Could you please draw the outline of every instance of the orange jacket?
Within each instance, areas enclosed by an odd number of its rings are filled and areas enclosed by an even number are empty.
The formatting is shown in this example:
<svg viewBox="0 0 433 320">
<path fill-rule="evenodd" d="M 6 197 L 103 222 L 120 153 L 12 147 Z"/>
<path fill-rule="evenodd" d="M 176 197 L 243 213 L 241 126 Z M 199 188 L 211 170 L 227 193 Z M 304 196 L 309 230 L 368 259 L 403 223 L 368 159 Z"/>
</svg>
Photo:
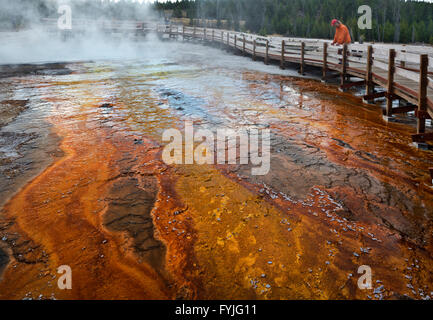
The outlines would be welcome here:
<svg viewBox="0 0 433 320">
<path fill-rule="evenodd" d="M 336 28 L 336 31 L 334 39 L 334 43 L 341 44 L 346 44 L 344 43 L 350 44 L 351 42 L 351 37 L 348 29 L 345 25 L 341 24 L 340 26 Z"/>
</svg>

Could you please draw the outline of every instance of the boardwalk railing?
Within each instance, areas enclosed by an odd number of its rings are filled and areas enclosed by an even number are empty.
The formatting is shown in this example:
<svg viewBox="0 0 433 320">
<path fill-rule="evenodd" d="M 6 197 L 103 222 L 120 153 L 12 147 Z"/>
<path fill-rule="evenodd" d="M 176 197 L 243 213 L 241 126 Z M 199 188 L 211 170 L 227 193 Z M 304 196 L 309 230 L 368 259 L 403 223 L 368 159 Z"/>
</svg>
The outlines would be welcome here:
<svg viewBox="0 0 433 320">
<path fill-rule="evenodd" d="M 387 101 L 385 114 L 388 119 L 394 114 L 414 111 L 417 118 L 417 132 L 413 136 L 413 141 L 419 143 L 433 140 L 433 132 L 426 133 L 425 122 L 433 117 L 433 47 L 429 46 L 374 44 L 353 44 L 341 46 L 331 46 L 329 41 L 314 39 L 305 39 L 274 37 L 264 37 L 257 35 L 225 30 L 193 27 L 162 25 L 157 25 L 158 34 L 185 40 L 197 39 L 203 41 L 217 43 L 223 46 L 235 49 L 241 53 L 251 56 L 253 60 L 261 57 L 266 64 L 273 60 L 279 62 L 281 68 L 285 68 L 287 62 L 299 64 L 299 73 L 304 74 L 306 65 L 322 68 L 322 76 L 324 80 L 330 76 L 329 71 L 337 71 L 341 80 L 340 87 L 344 89 L 355 86 L 365 86 L 366 90 L 364 100 L 370 102 L 379 97 L 385 97 Z M 408 102 L 405 106 L 394 106 L 393 100 L 404 100 Z M 350 77 L 357 77 L 360 81 L 350 82 Z M 382 87 L 377 92 L 374 87 Z"/>
<path fill-rule="evenodd" d="M 86 19 L 76 19 L 72 19 L 72 23 L 71 30 L 65 30 L 63 31 L 76 32 L 82 32 L 94 30 L 100 30 L 110 32 L 140 32 L 148 32 L 155 31 L 156 27 L 156 24 L 143 21 L 125 20 L 110 20 L 102 19 L 98 20 Z M 58 19 L 45 18 L 42 19 L 42 23 L 46 30 L 51 31 L 59 31 L 58 24 Z"/>
</svg>

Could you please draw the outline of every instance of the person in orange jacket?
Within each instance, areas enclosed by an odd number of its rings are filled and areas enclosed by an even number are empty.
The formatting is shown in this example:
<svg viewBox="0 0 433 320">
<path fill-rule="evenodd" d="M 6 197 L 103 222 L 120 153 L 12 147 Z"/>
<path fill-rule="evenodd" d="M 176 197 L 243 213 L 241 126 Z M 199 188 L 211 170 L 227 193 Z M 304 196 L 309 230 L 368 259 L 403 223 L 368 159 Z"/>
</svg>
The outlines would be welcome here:
<svg viewBox="0 0 433 320">
<path fill-rule="evenodd" d="M 331 25 L 336 27 L 336 31 L 334 39 L 332 45 L 338 44 L 340 45 L 344 44 L 348 44 L 352 43 L 350 34 L 348 28 L 338 20 L 337 19 L 333 19 L 331 23 Z"/>
</svg>

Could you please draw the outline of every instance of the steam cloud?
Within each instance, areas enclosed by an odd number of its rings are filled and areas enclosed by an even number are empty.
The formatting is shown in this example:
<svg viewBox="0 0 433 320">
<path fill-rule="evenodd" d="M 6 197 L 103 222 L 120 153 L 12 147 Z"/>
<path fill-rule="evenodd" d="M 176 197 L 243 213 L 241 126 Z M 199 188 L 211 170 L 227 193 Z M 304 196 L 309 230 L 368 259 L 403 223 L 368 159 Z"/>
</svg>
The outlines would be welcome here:
<svg viewBox="0 0 433 320">
<path fill-rule="evenodd" d="M 0 64 L 6 64 L 79 61 L 102 59 L 118 59 L 142 57 L 147 54 L 155 54 L 155 49 L 162 49 L 155 35 L 147 35 L 144 41 L 137 42 L 134 32 L 119 32 L 112 33 L 106 32 L 108 26 L 125 26 L 134 27 L 134 21 L 157 23 L 158 18 L 151 5 L 146 3 L 128 1 L 76 0 L 0 0 Z M 61 15 L 58 11 L 58 7 L 65 4 L 70 5 L 72 14 L 72 32 L 57 29 L 57 20 Z M 83 26 L 83 19 L 88 22 L 93 22 Z M 104 24 L 105 28 L 100 27 Z"/>
</svg>

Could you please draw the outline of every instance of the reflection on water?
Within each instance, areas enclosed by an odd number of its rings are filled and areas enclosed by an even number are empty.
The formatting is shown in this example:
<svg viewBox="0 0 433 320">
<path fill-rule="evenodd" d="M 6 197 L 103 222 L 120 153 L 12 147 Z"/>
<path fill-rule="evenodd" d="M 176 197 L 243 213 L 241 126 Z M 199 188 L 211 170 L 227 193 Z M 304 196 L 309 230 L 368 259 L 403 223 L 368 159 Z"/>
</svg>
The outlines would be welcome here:
<svg viewBox="0 0 433 320">
<path fill-rule="evenodd" d="M 415 298 L 425 298 L 431 292 L 433 191 L 429 185 L 428 168 L 433 162 L 432 153 L 412 149 L 410 145 L 411 125 L 385 124 L 377 107 L 362 105 L 359 99 L 317 82 L 261 72 L 263 67 L 244 58 L 217 54 L 216 49 L 194 49 L 186 56 L 166 55 L 137 60 L 91 62 L 70 64 L 71 74 L 1 79 L 0 101 L 29 99 L 28 109 L 13 122 L 1 129 L 0 141 L 13 132 L 20 132 L 0 148 L 1 165 L 29 158 L 32 150 L 44 149 L 58 141 L 43 141 L 52 130 L 58 135 L 64 155 L 54 160 L 54 165 L 21 191 L 5 206 L 0 234 L 8 240 L 12 235 L 42 257 L 31 265 L 20 259 L 11 262 L 0 285 L 0 297 L 13 298 L 33 297 L 96 298 L 124 297 L 129 298 L 204 298 L 383 299 L 408 295 Z M 251 177 L 249 166 L 165 166 L 160 158 L 162 132 L 169 128 L 182 128 L 184 120 L 194 120 L 195 125 L 215 130 L 222 127 L 234 128 L 251 125 L 272 129 L 271 172 L 265 177 Z M 83 275 L 76 277 L 79 286 L 70 294 L 58 291 L 53 277 L 58 263 L 73 264 L 77 269 L 106 264 L 104 275 L 109 277 L 120 271 L 110 290 L 90 292 L 96 286 L 106 287 Z M 363 291 L 357 288 L 357 269 L 364 263 L 373 268 L 375 290 Z M 146 227 L 131 230 L 128 225 L 140 223 L 140 214 L 146 214 Z M 92 237 L 79 237 L 78 218 Z M 119 221 L 111 229 L 104 225 L 108 208 L 111 221 Z M 143 297 L 137 293 L 144 285 L 159 289 L 153 293 L 147 288 Z M 16 256 L 23 253 L 6 239 Z M 43 155 L 38 155 L 35 166 L 42 166 Z M 167 256 L 160 249 L 159 240 L 167 247 Z M 158 255 L 166 257 L 165 263 L 156 263 Z M 142 209 L 131 211 L 140 201 L 144 203 Z M 33 210 L 39 214 L 34 223 L 30 214 Z M 43 271 L 45 275 L 36 280 L 32 278 Z M 68 232 L 80 239 L 66 238 Z M 23 144 L 29 145 L 30 150 L 22 151 Z M 148 221 L 151 210 L 154 227 Z M 57 229 L 47 227 L 50 223 L 58 225 Z M 69 247 L 71 253 L 59 253 Z M 7 188 L 15 186 L 12 178 Z M 97 281 L 107 282 L 101 275 Z M 25 280 L 16 282 L 18 275 Z"/>
</svg>

